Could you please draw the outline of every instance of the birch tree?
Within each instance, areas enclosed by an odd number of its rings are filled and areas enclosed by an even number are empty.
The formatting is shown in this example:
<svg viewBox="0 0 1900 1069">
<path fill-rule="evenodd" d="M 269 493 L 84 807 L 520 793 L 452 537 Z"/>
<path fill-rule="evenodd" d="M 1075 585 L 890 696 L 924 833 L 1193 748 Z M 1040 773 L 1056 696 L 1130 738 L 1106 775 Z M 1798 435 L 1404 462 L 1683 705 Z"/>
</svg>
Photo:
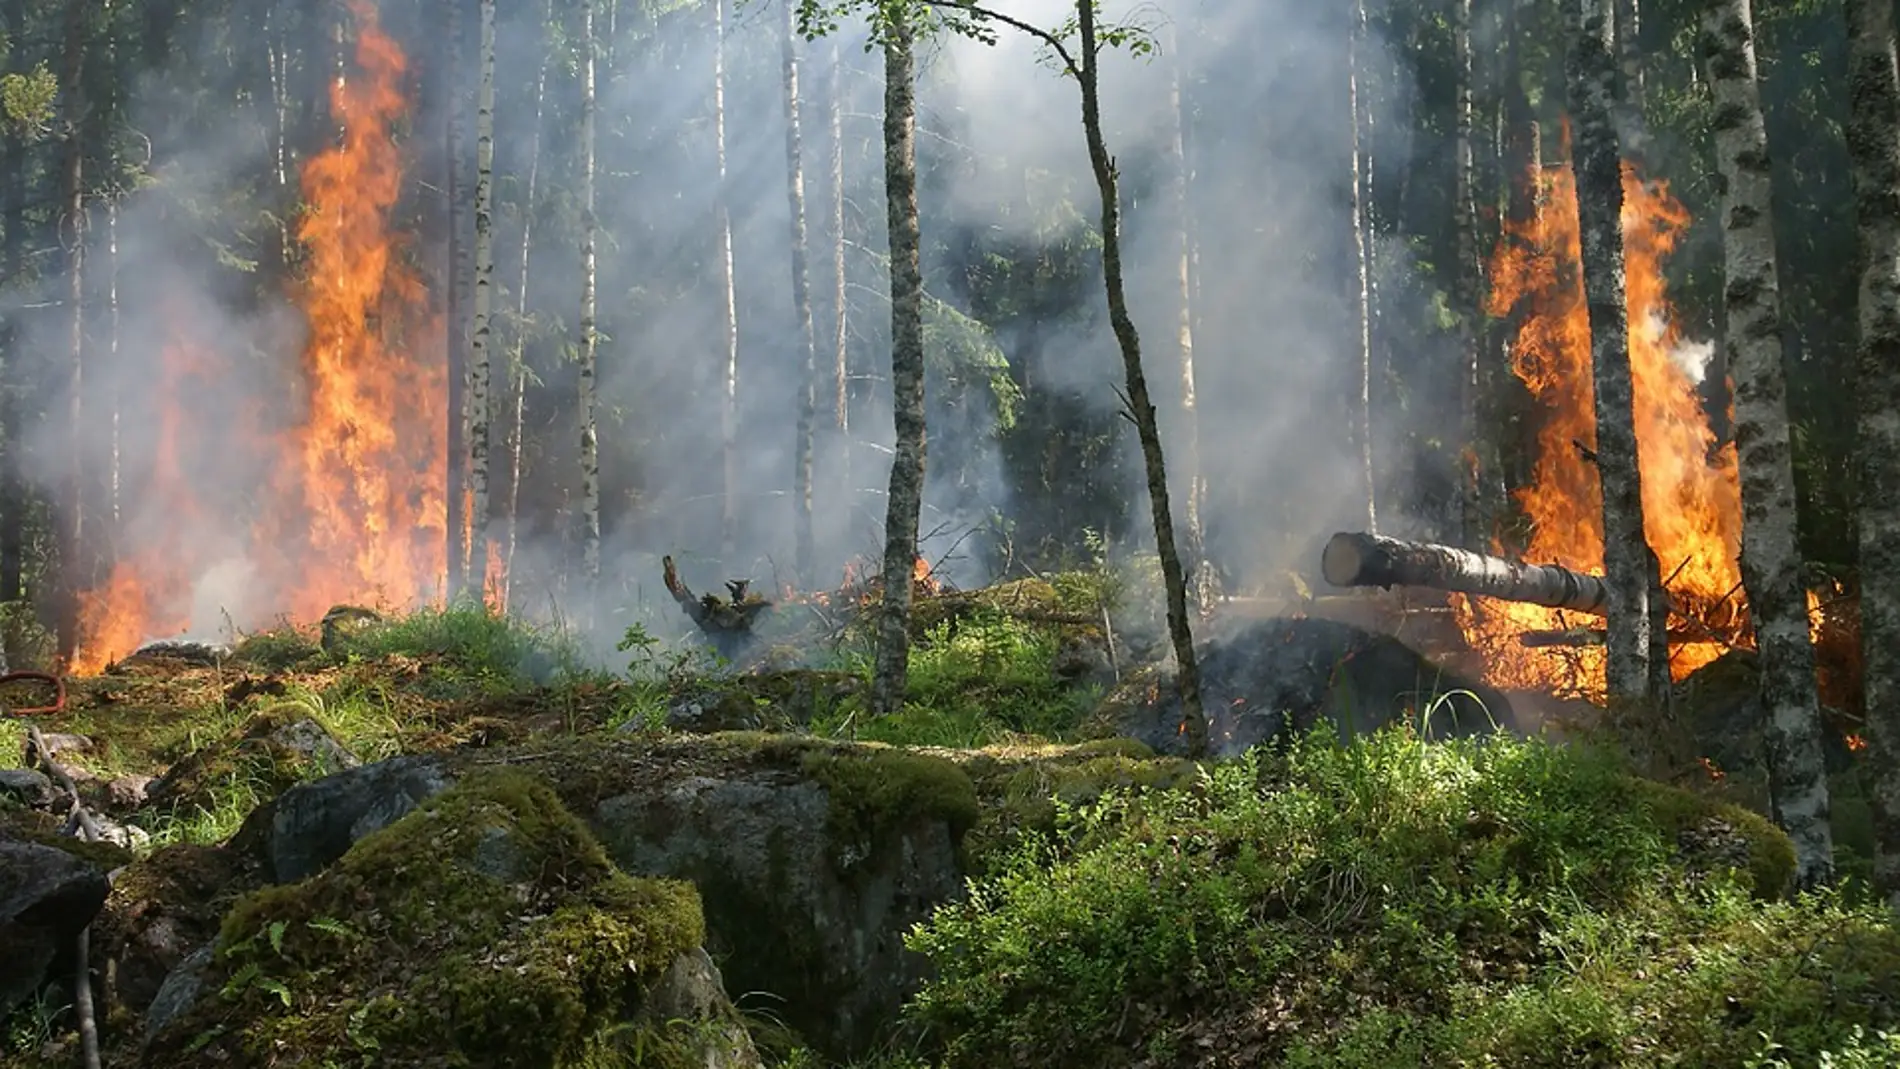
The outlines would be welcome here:
<svg viewBox="0 0 1900 1069">
<path fill-rule="evenodd" d="M 1582 271 L 1591 340 L 1596 432 L 1595 456 L 1602 489 L 1604 565 L 1610 600 L 1607 628 L 1607 694 L 1612 705 L 1629 714 L 1647 706 L 1650 687 L 1651 618 L 1649 600 L 1656 578 L 1643 526 L 1641 481 L 1634 428 L 1633 388 L 1629 349 L 1621 219 L 1623 200 L 1621 162 L 1615 118 L 1617 69 L 1613 48 L 1611 0 L 1565 0 L 1570 41 L 1566 57 L 1566 78 L 1574 127 L 1572 147 L 1580 225 Z"/>
<path fill-rule="evenodd" d="M 447 220 L 446 353 L 448 373 L 446 507 L 447 545 L 447 595 L 450 601 L 460 597 L 467 584 L 468 545 L 466 508 L 467 396 L 467 356 L 464 324 L 463 281 L 472 276 L 468 245 L 464 238 L 463 167 L 467 107 L 461 91 L 467 62 L 462 0 L 442 0 L 448 40 L 448 52 L 439 85 L 446 98 L 445 127 L 447 170 L 444 186 Z M 343 78 L 340 41 L 337 79 Z"/>
<path fill-rule="evenodd" d="M 1360 98 L 1363 78 L 1362 61 L 1367 22 L 1364 0 L 1354 0 L 1348 39 L 1348 92 L 1351 170 L 1350 219 L 1355 271 L 1354 313 L 1356 318 L 1357 378 L 1353 400 L 1352 435 L 1360 471 L 1365 531 L 1377 533 L 1376 482 L 1374 468 L 1372 401 L 1373 364 L 1367 204 L 1367 155 L 1362 140 Z"/>
<path fill-rule="evenodd" d="M 1900 70 L 1896 69 L 1894 11 L 1886 0 L 1847 0 L 1851 104 L 1847 131 L 1861 251 L 1858 317 L 1858 466 L 1860 503 L 1858 517 L 1861 629 L 1871 805 L 1875 829 L 1874 884 L 1892 906 L 1900 909 Z"/>
<path fill-rule="evenodd" d="M 717 248 L 715 258 L 719 266 L 721 292 L 720 313 L 723 345 L 720 381 L 720 417 L 722 466 L 721 541 L 722 553 L 729 559 L 736 551 L 738 472 L 738 334 L 726 132 L 726 75 L 727 37 L 726 0 L 713 0 L 714 36 L 714 133 L 717 169 L 714 199 Z"/>
<path fill-rule="evenodd" d="M 544 136 L 543 125 L 551 51 L 547 40 L 555 15 L 554 0 L 546 0 L 541 23 L 543 37 L 534 93 L 535 104 L 528 165 L 523 197 L 520 267 L 516 309 L 517 330 L 510 365 L 512 409 L 507 437 L 509 471 L 504 510 L 505 524 L 500 600 L 505 608 L 510 594 L 519 529 L 519 504 L 525 424 L 525 405 L 530 378 L 526 360 L 529 285 L 533 246 L 533 225 Z"/>
<path fill-rule="evenodd" d="M 828 89 L 829 208 L 831 235 L 831 281 L 833 288 L 832 360 L 833 364 L 833 420 L 840 471 L 839 482 L 843 492 L 842 507 L 850 509 L 853 494 L 850 433 L 850 392 L 845 214 L 843 114 L 845 74 L 839 43 L 833 37 L 830 49 L 831 72 Z"/>
<path fill-rule="evenodd" d="M 65 222 L 60 237 L 65 242 L 69 352 L 67 413 L 69 441 L 61 506 L 63 545 L 60 562 L 61 592 L 57 633 L 60 658 L 69 662 L 79 647 L 79 595 L 90 586 L 87 540 L 91 532 L 85 521 L 88 498 L 84 465 L 86 425 L 83 395 L 87 381 L 85 335 L 85 264 L 86 220 L 83 80 L 87 47 L 86 0 L 69 0 L 65 13 L 62 98 L 65 112 L 65 142 L 61 166 L 60 202 Z"/>
<path fill-rule="evenodd" d="M 786 122 L 786 148 L 791 234 L 792 294 L 798 332 L 799 380 L 794 468 L 794 514 L 795 570 L 801 582 L 814 578 L 813 490 L 816 408 L 816 341 L 810 289 L 809 250 L 802 151 L 795 0 L 783 0 L 782 51 L 782 81 Z"/>
<path fill-rule="evenodd" d="M 490 434 L 491 330 L 494 266 L 492 224 L 494 137 L 494 89 L 496 34 L 494 0 L 480 0 L 480 43 L 476 127 L 476 174 L 474 224 L 474 297 L 468 397 L 469 418 L 470 550 L 469 582 L 479 600 L 484 597 L 492 542 L 490 527 Z"/>
<path fill-rule="evenodd" d="M 596 77 L 595 0 L 581 0 L 581 134 L 582 280 L 579 328 L 578 414 L 581 487 L 580 524 L 583 581 L 590 584 L 590 594 L 600 575 L 600 485 L 596 409 L 596 386 L 598 339 L 596 312 L 598 220 L 596 210 L 596 130 L 597 118 Z"/>
<path fill-rule="evenodd" d="M 1459 515 L 1462 539 L 1467 548 L 1481 550 L 1489 546 L 1495 517 L 1489 514 L 1482 492 L 1484 480 L 1493 476 L 1497 458 L 1483 445 L 1491 439 L 1492 430 L 1484 425 L 1483 412 L 1486 394 L 1478 324 L 1481 313 L 1482 271 L 1477 247 L 1476 168 L 1473 97 L 1474 66 L 1471 42 L 1473 0 L 1452 0 L 1452 13 L 1455 70 L 1454 133 L 1454 226 L 1456 262 L 1452 274 L 1453 295 L 1458 317 L 1459 375 L 1460 486 Z"/>
<path fill-rule="evenodd" d="M 1201 432 L 1197 398 L 1194 341 L 1195 313 L 1192 266 L 1192 207 L 1190 199 L 1191 172 L 1186 147 L 1187 116 L 1182 89 L 1181 38 L 1177 27 L 1171 29 L 1169 56 L 1170 152 L 1173 167 L 1169 194 L 1174 226 L 1169 254 L 1175 300 L 1177 357 L 1180 386 L 1181 441 L 1185 448 L 1186 491 L 1184 501 L 1187 552 L 1184 566 L 1193 572 L 1194 601 L 1203 613 L 1211 612 L 1218 594 L 1212 564 L 1208 558 L 1202 513 L 1207 493 L 1201 457 Z"/>
<path fill-rule="evenodd" d="M 1759 95 L 1751 0 L 1719 0 L 1703 12 L 1701 48 L 1716 103 L 1713 125 L 1723 190 L 1722 213 L 1727 329 L 1724 342 L 1733 383 L 1743 520 L 1740 564 L 1760 657 L 1762 706 L 1769 719 L 1769 764 L 1774 812 L 1797 846 L 1799 883 L 1810 886 L 1828 882 L 1832 869 L 1832 843 L 1815 671 L 1796 532 L 1796 505 L 1782 353 L 1782 323 L 1771 206 L 1769 148 Z"/>
<path fill-rule="evenodd" d="M 889 714 L 902 708 L 907 684 L 912 582 L 926 465 L 925 383 L 919 217 L 915 144 L 914 47 L 914 13 L 894 4 L 886 13 L 882 33 L 885 63 L 884 142 L 890 277 L 893 399 L 895 442 L 888 489 L 880 617 L 870 708 L 875 715 Z"/>
</svg>

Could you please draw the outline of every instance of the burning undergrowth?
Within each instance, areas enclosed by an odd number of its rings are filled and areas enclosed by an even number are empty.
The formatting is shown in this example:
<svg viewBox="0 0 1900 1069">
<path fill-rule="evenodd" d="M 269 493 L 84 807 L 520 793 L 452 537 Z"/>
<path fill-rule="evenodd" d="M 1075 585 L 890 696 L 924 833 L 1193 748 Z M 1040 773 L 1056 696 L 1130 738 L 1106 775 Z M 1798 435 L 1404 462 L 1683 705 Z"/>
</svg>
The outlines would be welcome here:
<svg viewBox="0 0 1900 1069">
<path fill-rule="evenodd" d="M 338 602 L 375 601 L 404 604 L 439 593 L 446 566 L 446 372 L 440 360 L 444 328 L 396 221 L 407 161 L 398 134 L 410 110 L 408 61 L 366 0 L 352 0 L 355 68 L 332 82 L 328 96 L 339 139 L 307 161 L 300 174 L 303 209 L 294 226 L 305 270 L 289 295 L 306 327 L 290 390 L 235 414 L 216 407 L 220 384 L 242 375 L 244 357 L 174 321 L 151 389 L 152 438 L 136 445 L 148 451 L 150 470 L 131 507 L 135 540 L 121 549 L 104 582 L 81 596 L 81 619 L 70 671 L 89 675 L 148 640 L 212 626 L 221 610 L 250 625 L 272 612 L 309 622 Z M 187 474 L 199 470 L 230 471 L 233 458 L 252 457 L 250 485 L 210 492 Z"/>
<path fill-rule="evenodd" d="M 1741 524 L 1740 493 L 1734 444 L 1717 440 L 1699 391 L 1710 348 L 1686 334 L 1670 298 L 1664 268 L 1691 219 L 1665 183 L 1624 164 L 1623 231 L 1635 420 L 1646 532 L 1674 608 L 1668 621 L 1671 676 L 1679 681 L 1729 651 L 1754 645 L 1738 561 Z M 1601 489 L 1594 465 L 1595 422 L 1588 314 L 1583 292 L 1574 176 L 1566 163 L 1539 167 L 1533 174 L 1539 208 L 1529 219 L 1512 223 L 1488 262 L 1488 313 L 1518 323 L 1511 347 L 1511 370 L 1533 399 L 1538 424 L 1536 460 L 1530 483 L 1515 493 L 1521 522 L 1490 547 L 1504 554 L 1600 575 L 1603 562 Z M 1486 681 L 1501 687 L 1598 700 L 1603 692 L 1605 666 L 1597 619 L 1550 608 L 1453 594 L 1450 601 L 1467 637 L 1482 657 Z M 1851 658 L 1824 648 L 1843 639 L 1845 607 L 1836 601 L 1825 614 L 1812 594 L 1814 633 L 1828 667 L 1830 698 L 1851 701 Z"/>
</svg>

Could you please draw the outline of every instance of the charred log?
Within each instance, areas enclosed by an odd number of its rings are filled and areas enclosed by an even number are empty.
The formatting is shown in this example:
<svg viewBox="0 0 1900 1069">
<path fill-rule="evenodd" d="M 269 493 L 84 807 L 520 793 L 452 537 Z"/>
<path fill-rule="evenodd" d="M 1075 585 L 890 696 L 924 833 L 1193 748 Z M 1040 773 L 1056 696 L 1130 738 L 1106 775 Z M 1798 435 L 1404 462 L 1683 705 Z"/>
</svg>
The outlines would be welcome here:
<svg viewBox="0 0 1900 1069">
<path fill-rule="evenodd" d="M 726 582 L 730 600 L 711 594 L 695 596 L 679 577 L 673 560 L 670 555 L 663 558 L 663 580 L 668 591 L 695 625 L 724 649 L 735 641 L 751 636 L 754 621 L 773 604 L 749 591 L 750 580 L 737 579 Z"/>
<path fill-rule="evenodd" d="M 1558 566 L 1520 563 L 1444 545 L 1407 541 L 1365 533 L 1339 532 L 1330 539 L 1322 554 L 1322 574 L 1333 586 L 1415 586 L 1466 593 L 1599 615 L 1607 613 L 1608 593 L 1603 578 Z"/>
</svg>

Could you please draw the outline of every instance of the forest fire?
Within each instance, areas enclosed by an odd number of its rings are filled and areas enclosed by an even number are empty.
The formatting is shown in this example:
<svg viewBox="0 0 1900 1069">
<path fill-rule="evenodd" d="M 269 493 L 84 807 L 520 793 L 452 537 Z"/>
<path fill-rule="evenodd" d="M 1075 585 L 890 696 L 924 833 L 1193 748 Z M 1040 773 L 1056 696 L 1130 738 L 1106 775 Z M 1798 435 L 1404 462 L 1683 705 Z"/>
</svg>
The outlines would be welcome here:
<svg viewBox="0 0 1900 1069">
<path fill-rule="evenodd" d="M 1732 445 L 1717 450 L 1668 298 L 1663 265 L 1690 219 L 1661 181 L 1646 180 L 1625 164 L 1623 221 L 1631 357 L 1646 530 L 1673 598 L 1695 617 L 1672 624 L 1671 672 L 1678 680 L 1743 639 L 1746 627 L 1738 564 L 1741 501 Z M 1512 227 L 1490 260 L 1490 314 L 1524 313 L 1513 347 L 1513 371 L 1534 395 L 1542 418 L 1533 481 L 1516 496 L 1531 526 L 1523 559 L 1601 573 L 1603 556 L 1601 493 L 1586 450 L 1595 440 L 1589 327 L 1581 280 L 1576 188 L 1569 166 L 1544 166 L 1535 177 L 1544 207 L 1530 222 Z M 1519 640 L 1527 632 L 1565 629 L 1581 623 L 1552 608 L 1452 595 L 1453 606 L 1472 645 L 1483 653 L 1489 682 L 1499 686 L 1543 689 L 1570 695 L 1601 695 L 1605 653 L 1600 646 L 1563 651 L 1525 648 Z"/>
<path fill-rule="evenodd" d="M 292 293 L 309 330 L 295 373 L 304 409 L 288 418 L 289 428 L 262 441 L 224 441 L 225 450 L 267 450 L 275 465 L 255 492 L 249 555 L 258 585 L 291 620 L 315 620 L 332 604 L 349 601 L 406 601 L 435 592 L 444 573 L 446 368 L 418 352 L 439 352 L 442 327 L 391 219 L 401 194 L 404 161 L 392 129 L 406 115 L 406 59 L 396 42 L 381 30 L 373 3 L 353 0 L 356 72 L 330 86 L 332 112 L 344 132 L 339 142 L 308 159 L 300 174 L 306 210 L 296 232 L 307 254 L 307 276 Z M 182 543 L 183 533 L 206 528 L 189 522 L 194 497 L 181 471 L 178 427 L 211 423 L 214 415 L 189 411 L 198 394 L 182 378 L 195 358 L 180 343 L 168 350 L 162 387 L 155 494 L 167 502 L 162 542 L 115 563 L 109 582 L 83 597 L 79 645 L 69 669 L 91 673 L 150 638 L 176 633 L 188 625 L 192 579 L 215 564 L 204 547 Z"/>
</svg>

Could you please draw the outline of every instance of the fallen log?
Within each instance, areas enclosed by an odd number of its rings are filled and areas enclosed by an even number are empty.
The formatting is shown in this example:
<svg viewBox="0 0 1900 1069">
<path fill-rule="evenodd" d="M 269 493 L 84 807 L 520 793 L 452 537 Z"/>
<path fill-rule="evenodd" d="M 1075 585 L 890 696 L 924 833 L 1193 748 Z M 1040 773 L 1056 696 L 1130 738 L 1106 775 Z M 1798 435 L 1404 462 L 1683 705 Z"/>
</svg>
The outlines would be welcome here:
<svg viewBox="0 0 1900 1069">
<path fill-rule="evenodd" d="M 1407 541 L 1360 532 L 1340 532 L 1331 537 L 1322 554 L 1322 574 L 1335 587 L 1372 586 L 1415 586 L 1477 595 L 1606 616 L 1609 598 L 1603 578 L 1555 565 L 1532 565 L 1438 544 Z"/>
</svg>

